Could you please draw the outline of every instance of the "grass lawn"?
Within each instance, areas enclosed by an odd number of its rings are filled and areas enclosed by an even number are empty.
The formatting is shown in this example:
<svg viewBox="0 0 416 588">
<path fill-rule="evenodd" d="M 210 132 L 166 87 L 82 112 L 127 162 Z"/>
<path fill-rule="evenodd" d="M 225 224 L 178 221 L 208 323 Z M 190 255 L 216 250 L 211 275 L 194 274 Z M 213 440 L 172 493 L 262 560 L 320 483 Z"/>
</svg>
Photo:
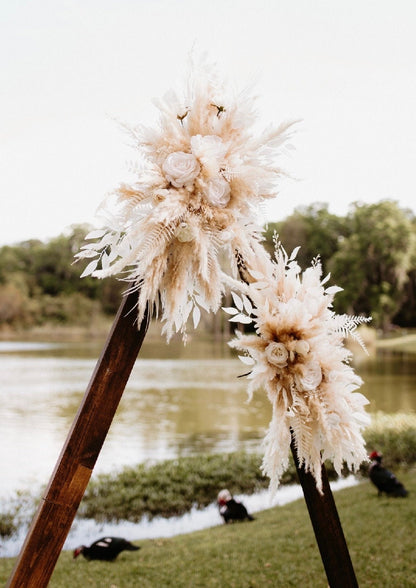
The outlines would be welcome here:
<svg viewBox="0 0 416 588">
<path fill-rule="evenodd" d="M 287 505 L 258 513 L 254 522 L 220 526 L 194 533 L 166 539 L 140 541 L 140 552 L 123 552 L 115 562 L 88 562 L 82 558 L 73 560 L 70 552 L 62 552 L 50 583 L 51 588 L 94 587 L 98 588 L 159 587 L 233 587 L 240 588 L 262 586 L 285 587 L 297 586 L 318 588 L 327 586 L 326 578 L 303 499 Z M 376 490 L 367 480 L 358 486 L 337 492 L 335 498 L 360 587 L 416 587 L 416 552 L 415 547 L 416 525 L 416 471 L 410 471 L 399 476 L 411 493 L 407 499 L 378 498 Z M 0 581 L 5 582 L 13 566 L 13 559 L 0 559 Z"/>
</svg>

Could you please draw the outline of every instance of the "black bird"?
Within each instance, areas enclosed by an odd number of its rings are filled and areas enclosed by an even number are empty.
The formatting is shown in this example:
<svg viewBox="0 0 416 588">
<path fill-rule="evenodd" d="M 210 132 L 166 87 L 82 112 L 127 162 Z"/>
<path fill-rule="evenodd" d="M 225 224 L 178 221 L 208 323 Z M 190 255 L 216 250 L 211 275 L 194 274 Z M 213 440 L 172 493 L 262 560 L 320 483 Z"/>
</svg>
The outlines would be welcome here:
<svg viewBox="0 0 416 588">
<path fill-rule="evenodd" d="M 381 496 L 383 492 L 390 496 L 397 497 L 406 497 L 409 493 L 399 481 L 394 474 L 382 466 L 382 455 L 376 451 L 373 451 L 368 458 L 372 459 L 369 470 L 369 476 L 371 481 L 378 488 L 378 496 Z"/>
<path fill-rule="evenodd" d="M 125 539 L 117 537 L 104 537 L 92 543 L 89 547 L 82 545 L 74 550 L 73 555 L 74 558 L 78 557 L 81 553 L 87 560 L 94 560 L 111 561 L 115 560 L 119 553 L 125 550 L 134 551 L 138 550 L 141 548 L 134 545 Z"/>
<path fill-rule="evenodd" d="M 223 518 L 225 523 L 228 523 L 234 521 L 242 521 L 246 519 L 250 521 L 254 520 L 254 517 L 249 514 L 245 506 L 241 503 L 237 501 L 233 498 L 231 494 L 228 490 L 224 489 L 225 490 L 220 491 L 218 495 L 217 501 L 220 513 Z"/>
</svg>

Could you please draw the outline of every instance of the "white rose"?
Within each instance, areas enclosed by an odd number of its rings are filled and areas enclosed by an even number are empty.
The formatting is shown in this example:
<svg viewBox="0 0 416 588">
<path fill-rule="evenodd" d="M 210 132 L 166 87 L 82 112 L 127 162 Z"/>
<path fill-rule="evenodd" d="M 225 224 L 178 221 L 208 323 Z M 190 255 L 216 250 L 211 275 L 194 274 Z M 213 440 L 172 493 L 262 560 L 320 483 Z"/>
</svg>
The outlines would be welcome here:
<svg viewBox="0 0 416 588">
<path fill-rule="evenodd" d="M 288 355 L 288 351 L 283 343 L 272 342 L 266 347 L 265 351 L 266 357 L 269 363 L 279 368 L 283 368 L 287 365 Z"/>
<path fill-rule="evenodd" d="M 198 157 L 202 157 L 209 151 L 217 153 L 219 155 L 224 156 L 226 151 L 226 147 L 223 142 L 221 138 L 217 135 L 202 135 L 198 134 L 191 137 L 191 144 L 192 152 Z"/>
<path fill-rule="evenodd" d="M 310 347 L 309 343 L 307 341 L 303 340 L 297 340 L 294 345 L 294 351 L 300 355 L 305 356 L 308 354 Z"/>
<path fill-rule="evenodd" d="M 194 155 L 185 152 L 177 151 L 168 155 L 163 164 L 162 167 L 163 172 L 166 178 L 174 187 L 179 188 L 191 185 L 200 172 L 200 166 Z"/>
<path fill-rule="evenodd" d="M 191 150 L 194 156 L 200 161 L 208 175 L 208 176 L 213 177 L 217 175 L 224 164 L 224 160 L 227 149 L 227 145 L 223 143 L 222 139 L 216 135 L 196 135 L 191 138 Z"/>
<path fill-rule="evenodd" d="M 296 385 L 299 391 L 312 391 L 316 389 L 320 384 L 322 380 L 322 374 L 321 367 L 318 361 L 311 361 L 306 364 L 302 366 L 302 374 L 295 374 L 295 379 Z"/>
<path fill-rule="evenodd" d="M 223 208 L 228 204 L 230 198 L 230 187 L 228 183 L 225 179 L 219 177 L 209 181 L 207 187 L 205 194 L 205 198 L 210 205 L 218 207 Z"/>
</svg>

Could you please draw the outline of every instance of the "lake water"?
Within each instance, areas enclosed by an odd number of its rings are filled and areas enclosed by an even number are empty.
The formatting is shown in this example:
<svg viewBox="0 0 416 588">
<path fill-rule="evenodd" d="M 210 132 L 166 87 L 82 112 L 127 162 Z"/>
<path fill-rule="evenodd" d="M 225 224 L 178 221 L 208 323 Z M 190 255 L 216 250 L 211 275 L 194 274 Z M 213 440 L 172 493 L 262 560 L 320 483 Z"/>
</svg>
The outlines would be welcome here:
<svg viewBox="0 0 416 588">
<path fill-rule="evenodd" d="M 232 353 L 227 346 L 194 340 L 185 347 L 181 344 L 145 343 L 136 362 L 109 433 L 93 473 L 109 471 L 148 460 L 158 460 L 203 452 L 218 452 L 242 449 L 259 449 L 271 416 L 271 408 L 267 399 L 259 393 L 247 404 L 245 379 L 237 377 L 248 370 Z M 2 471 L 0 498 L 19 489 L 35 488 L 48 481 L 97 361 L 102 345 L 57 343 L 0 342 L 1 437 L 0 452 Z M 360 354 L 356 359 L 356 369 L 365 382 L 361 390 L 371 402 L 369 411 L 402 412 L 416 411 L 416 356 L 381 352 L 369 357 Z"/>
</svg>

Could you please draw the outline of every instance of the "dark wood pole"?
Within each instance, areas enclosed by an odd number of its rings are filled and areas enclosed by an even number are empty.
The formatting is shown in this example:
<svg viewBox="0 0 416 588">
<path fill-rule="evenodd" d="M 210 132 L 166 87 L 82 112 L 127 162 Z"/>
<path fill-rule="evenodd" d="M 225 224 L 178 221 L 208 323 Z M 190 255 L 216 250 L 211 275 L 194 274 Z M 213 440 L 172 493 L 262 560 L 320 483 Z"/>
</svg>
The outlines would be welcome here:
<svg viewBox="0 0 416 588">
<path fill-rule="evenodd" d="M 149 318 L 147 312 L 139 330 L 135 323 L 138 292 L 130 294 L 123 299 L 104 348 L 96 367 L 45 493 L 31 526 L 13 571 L 6 586 L 10 588 L 42 588 L 47 586 L 87 485 L 141 346 L 147 331 Z"/>
<path fill-rule="evenodd" d="M 309 514 L 330 588 L 357 588 L 358 585 L 334 499 L 329 483 L 325 466 L 322 464 L 322 475 L 323 495 L 319 493 L 316 487 L 316 481 L 311 473 L 305 471 L 304 467 L 300 466 L 295 445 L 292 437 L 291 449 L 298 475 L 303 491 Z"/>
</svg>

